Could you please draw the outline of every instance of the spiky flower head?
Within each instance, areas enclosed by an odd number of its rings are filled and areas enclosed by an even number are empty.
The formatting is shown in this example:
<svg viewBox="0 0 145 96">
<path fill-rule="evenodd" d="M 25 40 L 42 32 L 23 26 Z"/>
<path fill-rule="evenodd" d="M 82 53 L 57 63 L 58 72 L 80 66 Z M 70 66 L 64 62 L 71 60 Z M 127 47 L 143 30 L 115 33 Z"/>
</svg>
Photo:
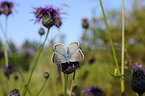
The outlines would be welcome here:
<svg viewBox="0 0 145 96">
<path fill-rule="evenodd" d="M 83 18 L 85 19 L 82 19 L 82 26 L 84 29 L 88 29 L 89 27 L 89 23 L 87 18 Z"/>
<path fill-rule="evenodd" d="M 49 28 L 53 26 L 54 25 L 59 26 L 57 19 L 61 19 L 60 14 L 63 14 L 61 13 L 60 13 L 58 9 L 56 9 L 51 6 L 49 7 L 43 8 L 39 7 L 41 8 L 35 8 L 35 12 L 34 13 L 37 19 L 35 22 L 36 24 L 36 22 L 40 22 L 41 18 L 42 19 L 42 23 L 45 27 Z"/>
<path fill-rule="evenodd" d="M 131 82 L 131 86 L 132 90 L 136 92 L 141 95 L 145 92 L 145 71 L 142 67 L 141 63 L 137 64 L 138 63 L 134 63 L 132 66 L 133 70 L 133 73 Z"/>
<path fill-rule="evenodd" d="M 8 95 L 9 96 L 20 96 L 20 94 L 19 90 L 15 88 L 16 89 L 11 90 Z"/>
<path fill-rule="evenodd" d="M 45 32 L 43 28 L 40 28 L 39 31 L 39 35 L 41 36 L 45 34 Z"/>
<path fill-rule="evenodd" d="M 63 72 L 65 74 L 69 74 L 74 72 L 75 70 L 80 68 L 79 64 L 80 66 L 80 64 L 77 60 L 76 62 L 72 62 L 60 63 L 57 64 L 57 68 Z"/>
<path fill-rule="evenodd" d="M 0 6 L 1 8 L 1 13 L 5 14 L 7 16 L 11 14 L 13 9 L 14 9 L 14 4 L 11 2 L 6 1 L 2 2 Z"/>
<path fill-rule="evenodd" d="M 83 90 L 81 93 L 86 93 L 87 96 L 104 96 L 103 93 L 103 92 L 100 88 L 93 86 L 90 87 L 89 86 L 87 90 Z"/>
<path fill-rule="evenodd" d="M 44 72 L 43 75 L 44 78 L 47 79 L 49 78 L 49 72 Z"/>
<path fill-rule="evenodd" d="M 57 64 L 57 68 L 63 72 L 64 74 L 68 74 L 72 73 L 77 69 L 79 68 L 79 64 L 81 64 L 78 62 L 84 59 L 84 56 L 82 52 L 79 47 L 79 43 L 77 42 L 74 42 L 70 43 L 66 48 L 64 44 L 55 44 L 54 47 L 55 52 L 53 53 L 52 58 L 52 62 L 56 64 Z"/>
</svg>

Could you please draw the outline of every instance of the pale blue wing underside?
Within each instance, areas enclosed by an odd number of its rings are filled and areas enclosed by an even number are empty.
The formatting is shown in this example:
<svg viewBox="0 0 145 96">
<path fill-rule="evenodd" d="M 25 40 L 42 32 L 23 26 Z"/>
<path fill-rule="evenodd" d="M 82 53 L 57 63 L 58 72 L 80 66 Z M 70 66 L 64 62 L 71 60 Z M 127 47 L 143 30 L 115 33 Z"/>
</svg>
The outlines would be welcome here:
<svg viewBox="0 0 145 96">
<path fill-rule="evenodd" d="M 67 47 L 67 53 L 70 57 L 71 56 L 74 54 L 72 53 L 76 53 L 75 52 L 79 47 L 79 43 L 77 42 L 74 42 L 70 43 Z"/>
<path fill-rule="evenodd" d="M 67 50 L 64 44 L 55 44 L 53 47 L 56 52 L 64 56 L 65 57 L 66 57 L 67 51 Z"/>
<path fill-rule="evenodd" d="M 65 63 L 66 62 L 66 58 L 62 55 L 56 52 L 55 51 L 52 55 L 52 62 L 56 64 L 61 63 Z"/>
<path fill-rule="evenodd" d="M 69 61 L 73 62 L 83 60 L 84 59 L 84 55 L 80 49 L 77 49 L 73 54 L 71 57 L 71 59 Z"/>
</svg>

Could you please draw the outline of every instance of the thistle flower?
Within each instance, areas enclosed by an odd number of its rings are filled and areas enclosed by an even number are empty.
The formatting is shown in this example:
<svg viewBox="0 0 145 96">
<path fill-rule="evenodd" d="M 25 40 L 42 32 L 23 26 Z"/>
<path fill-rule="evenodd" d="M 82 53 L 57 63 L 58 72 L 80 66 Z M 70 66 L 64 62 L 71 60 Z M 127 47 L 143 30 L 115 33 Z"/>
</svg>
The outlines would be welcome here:
<svg viewBox="0 0 145 96">
<path fill-rule="evenodd" d="M 103 93 L 103 91 L 99 88 L 92 86 L 90 87 L 86 90 L 84 90 L 80 93 L 86 93 L 87 96 L 104 96 Z"/>
<path fill-rule="evenodd" d="M 0 6 L 1 8 L 1 13 L 5 14 L 7 16 L 11 14 L 13 9 L 14 9 L 14 4 L 11 2 L 3 1 L 5 2 L 2 2 Z"/>
<path fill-rule="evenodd" d="M 68 74 L 73 73 L 75 70 L 80 68 L 79 64 L 81 64 L 77 61 L 75 62 L 71 62 L 61 63 L 57 64 L 57 69 L 58 67 L 60 71 L 61 70 L 63 73 Z"/>
<path fill-rule="evenodd" d="M 9 75 L 10 75 L 15 72 L 16 72 L 16 70 L 13 64 L 9 64 L 8 67 L 5 65 L 3 67 L 3 71 L 5 76 L 9 79 Z"/>
<path fill-rule="evenodd" d="M 20 96 L 19 90 L 15 88 L 16 89 L 11 90 L 8 95 L 9 96 Z"/>
<path fill-rule="evenodd" d="M 54 47 L 53 47 L 56 52 L 53 53 L 52 58 L 52 62 L 56 64 L 57 64 L 57 66 L 64 74 L 68 74 L 72 73 L 77 69 L 79 68 L 79 61 L 80 61 L 84 59 L 84 56 L 82 52 L 79 48 L 79 43 L 77 42 L 74 42 L 70 43 L 66 48 L 64 44 L 55 44 Z"/>
<path fill-rule="evenodd" d="M 43 28 L 40 28 L 39 31 L 39 35 L 41 36 L 45 34 L 45 32 Z"/>
<path fill-rule="evenodd" d="M 139 95 L 140 96 L 145 92 L 145 69 L 143 69 L 141 64 L 139 63 L 140 64 L 135 63 L 132 65 L 133 71 L 133 73 L 131 82 L 131 86 L 132 90 L 138 93 Z"/>
<path fill-rule="evenodd" d="M 36 11 L 34 13 L 37 19 L 35 22 L 35 23 L 40 21 L 42 18 L 42 23 L 45 27 L 49 28 L 53 26 L 54 25 L 59 26 L 58 21 L 56 20 L 61 19 L 60 14 L 63 14 L 61 13 L 60 13 L 58 9 L 54 9 L 51 5 L 51 7 L 41 8 L 42 7 L 38 8 L 35 8 Z"/>
<path fill-rule="evenodd" d="M 82 26 L 84 29 L 88 29 L 89 27 L 88 19 L 84 18 L 86 19 L 82 19 Z"/>
</svg>

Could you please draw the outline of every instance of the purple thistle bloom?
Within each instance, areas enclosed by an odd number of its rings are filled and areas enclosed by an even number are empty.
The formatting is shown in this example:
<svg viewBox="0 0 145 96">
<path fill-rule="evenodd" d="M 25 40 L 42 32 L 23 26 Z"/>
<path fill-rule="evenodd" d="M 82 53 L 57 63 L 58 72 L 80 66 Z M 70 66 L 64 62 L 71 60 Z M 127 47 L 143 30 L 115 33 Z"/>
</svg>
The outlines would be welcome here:
<svg viewBox="0 0 145 96">
<path fill-rule="evenodd" d="M 143 69 L 141 63 L 137 64 L 138 63 L 133 63 L 132 65 L 133 71 L 139 70 L 143 70 L 143 71 L 145 75 L 145 69 Z"/>
<path fill-rule="evenodd" d="M 16 72 L 15 66 L 13 64 L 9 64 L 8 67 L 5 65 L 3 67 L 3 71 L 5 76 L 9 79 L 9 75 L 10 75 L 15 72 Z"/>
<path fill-rule="evenodd" d="M 79 64 L 80 65 L 81 64 L 77 61 L 75 62 L 69 62 L 57 64 L 57 65 L 58 70 L 61 70 L 64 74 L 68 74 L 72 73 L 76 70 L 80 68 Z"/>
<path fill-rule="evenodd" d="M 92 86 L 90 87 L 86 90 L 84 90 L 80 93 L 86 93 L 87 96 L 103 96 L 103 91 L 99 88 Z"/>
<path fill-rule="evenodd" d="M 141 63 L 137 64 L 138 63 L 133 63 L 132 68 L 133 68 L 133 72 L 131 82 L 131 86 L 132 90 L 138 93 L 139 95 L 140 96 L 145 92 L 145 69 L 143 69 Z"/>
<path fill-rule="evenodd" d="M 2 2 L 0 6 L 1 7 L 1 11 L 0 9 L 1 13 L 2 13 L 6 15 L 7 16 L 11 14 L 13 9 L 14 9 L 14 4 L 11 2 L 3 1 L 5 2 Z"/>
<path fill-rule="evenodd" d="M 37 19 L 36 18 L 35 24 L 36 22 L 40 22 L 41 18 L 42 19 L 42 23 L 45 27 L 49 28 L 53 26 L 53 25 L 58 26 L 59 26 L 58 18 L 59 19 L 61 19 L 60 14 L 63 14 L 61 13 L 60 13 L 58 9 L 54 9 L 51 5 L 50 7 L 43 8 L 39 7 L 41 8 L 34 8 L 36 11 L 34 13 Z"/>
</svg>

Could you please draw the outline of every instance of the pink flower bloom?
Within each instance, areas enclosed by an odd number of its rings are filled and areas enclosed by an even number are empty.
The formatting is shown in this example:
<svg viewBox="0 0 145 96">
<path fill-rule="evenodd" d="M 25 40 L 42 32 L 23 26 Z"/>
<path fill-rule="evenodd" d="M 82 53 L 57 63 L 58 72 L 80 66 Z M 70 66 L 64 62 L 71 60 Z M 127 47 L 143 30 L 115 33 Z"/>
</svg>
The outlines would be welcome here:
<svg viewBox="0 0 145 96">
<path fill-rule="evenodd" d="M 13 9 L 14 9 L 14 4 L 11 2 L 3 1 L 5 2 L 2 2 L 0 6 L 1 10 L 1 13 L 5 14 L 7 16 L 11 14 Z"/>
<path fill-rule="evenodd" d="M 35 12 L 34 13 L 37 19 L 36 19 L 35 23 L 38 22 L 40 22 L 41 18 L 42 20 L 42 24 L 47 27 L 48 24 L 48 27 L 52 27 L 53 25 L 58 26 L 60 25 L 58 21 L 58 19 L 61 19 L 60 14 L 63 14 L 61 13 L 60 13 L 58 9 L 54 9 L 51 5 L 51 7 L 41 8 L 42 7 L 38 8 L 34 8 L 35 10 Z M 44 23 L 46 24 L 43 24 Z"/>
</svg>

